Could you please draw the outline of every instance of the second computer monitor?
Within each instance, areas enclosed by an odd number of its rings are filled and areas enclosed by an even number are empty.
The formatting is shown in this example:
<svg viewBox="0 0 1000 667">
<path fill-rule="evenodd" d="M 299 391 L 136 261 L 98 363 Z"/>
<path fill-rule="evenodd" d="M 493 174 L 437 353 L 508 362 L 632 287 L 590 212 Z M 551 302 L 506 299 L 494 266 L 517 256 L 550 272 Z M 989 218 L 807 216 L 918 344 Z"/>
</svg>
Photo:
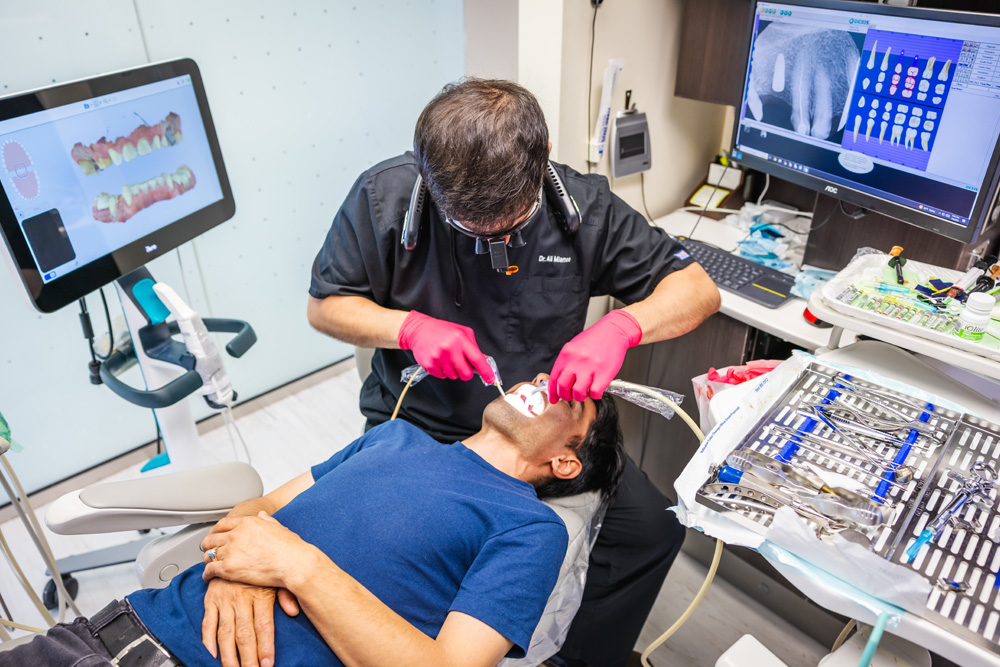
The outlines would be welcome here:
<svg viewBox="0 0 1000 667">
<path fill-rule="evenodd" d="M 787 2 L 755 2 L 742 105 L 738 111 L 733 139 L 733 157 L 743 164 L 967 243 L 975 240 L 991 208 L 996 189 L 1000 133 L 1000 17 L 849 2 L 788 0 Z"/>
</svg>

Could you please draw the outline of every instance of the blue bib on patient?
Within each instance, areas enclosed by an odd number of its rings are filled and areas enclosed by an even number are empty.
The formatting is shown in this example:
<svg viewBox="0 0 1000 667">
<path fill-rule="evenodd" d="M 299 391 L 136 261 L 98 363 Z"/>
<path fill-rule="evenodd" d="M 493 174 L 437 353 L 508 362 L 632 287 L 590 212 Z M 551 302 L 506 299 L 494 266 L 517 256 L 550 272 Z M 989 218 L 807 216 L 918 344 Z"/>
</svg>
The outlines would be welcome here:
<svg viewBox="0 0 1000 667">
<path fill-rule="evenodd" d="M 405 619 L 431 637 L 436 637 L 449 611 L 458 611 L 479 619 L 514 643 L 510 656 L 522 657 L 557 577 L 567 546 L 567 532 L 558 516 L 538 500 L 531 485 L 500 472 L 462 444 L 442 445 L 408 423 L 396 420 L 375 428 L 312 470 L 315 484 L 274 515 L 282 524 L 326 553 L 334 562 Z M 137 613 L 155 636 L 187 666 L 220 665 L 200 643 L 206 585 L 201 578 L 204 565 L 199 564 L 178 575 L 166 589 L 145 589 L 127 596 Z M 304 614 L 290 618 L 275 604 L 276 665 L 343 665 Z"/>
</svg>

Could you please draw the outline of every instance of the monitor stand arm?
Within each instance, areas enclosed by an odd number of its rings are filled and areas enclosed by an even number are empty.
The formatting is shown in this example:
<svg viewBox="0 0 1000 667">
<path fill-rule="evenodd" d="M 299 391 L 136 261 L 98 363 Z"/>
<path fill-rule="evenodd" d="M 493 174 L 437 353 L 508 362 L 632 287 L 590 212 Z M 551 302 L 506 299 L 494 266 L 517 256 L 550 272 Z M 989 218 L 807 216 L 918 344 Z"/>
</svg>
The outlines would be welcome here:
<svg viewBox="0 0 1000 667">
<path fill-rule="evenodd" d="M 198 544 L 210 526 L 236 503 L 262 494 L 259 477 L 250 465 L 236 462 L 219 464 L 200 446 L 197 430 L 187 397 L 200 392 L 209 397 L 198 363 L 222 363 L 206 352 L 204 343 L 195 350 L 173 338 L 183 333 L 177 321 L 166 322 L 171 312 L 153 289 L 156 282 L 144 266 L 115 282 L 133 343 L 118 349 L 100 366 L 101 378 L 113 392 L 135 405 L 153 409 L 167 452 L 151 460 L 142 471 L 158 468 L 156 476 L 124 482 L 97 485 L 67 494 L 54 502 L 46 515 L 46 522 L 55 533 L 78 534 L 138 529 L 142 530 L 196 522 L 176 533 L 150 537 L 57 561 L 64 580 L 73 572 L 136 560 L 140 582 L 145 587 L 164 587 L 172 576 L 200 559 Z M 236 334 L 225 347 L 230 356 L 241 357 L 257 340 L 252 328 L 244 321 L 212 318 L 201 319 L 174 295 L 173 309 L 185 309 L 187 334 L 191 333 L 191 321 L 195 320 L 208 331 Z M 146 389 L 139 389 L 126 384 L 117 376 L 138 362 Z M 216 479 L 218 484 L 207 484 L 205 479 Z M 213 464 L 210 469 L 198 469 Z"/>
<path fill-rule="evenodd" d="M 197 392 L 206 393 L 204 369 L 198 365 L 208 363 L 203 350 L 199 350 L 200 360 L 186 345 L 172 338 L 181 332 L 177 321 L 166 322 L 171 312 L 154 290 L 156 282 L 146 268 L 141 267 L 115 282 L 132 340 L 139 343 L 114 353 L 101 367 L 101 378 L 115 393 L 133 404 L 153 409 L 166 447 L 166 456 L 154 458 L 142 471 L 170 463 L 170 472 L 189 469 L 216 462 L 199 444 L 197 431 L 189 403 L 183 399 Z M 225 347 L 232 357 L 241 357 L 256 341 L 255 333 L 248 323 L 239 320 L 208 318 L 202 320 L 187 308 L 207 331 L 237 334 Z M 137 360 L 147 389 L 136 389 L 119 380 L 117 376 Z M 206 397 L 208 404 L 215 409 L 222 408 Z"/>
</svg>

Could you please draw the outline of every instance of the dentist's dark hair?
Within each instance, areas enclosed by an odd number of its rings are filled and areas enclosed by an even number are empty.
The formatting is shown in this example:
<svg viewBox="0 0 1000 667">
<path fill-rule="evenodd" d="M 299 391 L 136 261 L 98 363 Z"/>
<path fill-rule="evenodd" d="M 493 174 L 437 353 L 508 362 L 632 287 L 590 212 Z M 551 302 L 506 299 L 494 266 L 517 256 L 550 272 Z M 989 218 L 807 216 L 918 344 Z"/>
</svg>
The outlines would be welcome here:
<svg viewBox="0 0 1000 667">
<path fill-rule="evenodd" d="M 605 498 L 612 497 L 620 485 L 625 465 L 625 454 L 617 407 L 612 396 L 607 393 L 596 402 L 597 412 L 594 420 L 583 439 L 576 436 L 567 444 L 574 450 L 582 465 L 581 473 L 572 479 L 551 478 L 534 488 L 539 498 L 565 497 L 589 491 L 600 491 Z"/>
<path fill-rule="evenodd" d="M 432 198 L 443 214 L 482 234 L 507 230 L 515 220 L 531 209 L 537 198 L 548 159 L 548 132 L 543 112 L 536 98 L 526 89 L 511 81 L 468 78 L 448 85 L 426 105 L 416 124 L 413 147 L 419 170 Z"/>
</svg>

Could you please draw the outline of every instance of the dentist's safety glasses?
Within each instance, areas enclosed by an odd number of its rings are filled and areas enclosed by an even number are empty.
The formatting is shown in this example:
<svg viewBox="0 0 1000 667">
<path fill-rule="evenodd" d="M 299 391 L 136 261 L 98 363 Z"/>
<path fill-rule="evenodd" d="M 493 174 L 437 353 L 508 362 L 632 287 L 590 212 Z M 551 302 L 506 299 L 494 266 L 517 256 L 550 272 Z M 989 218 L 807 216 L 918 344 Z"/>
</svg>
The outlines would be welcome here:
<svg viewBox="0 0 1000 667">
<path fill-rule="evenodd" d="M 430 374 L 419 364 L 415 364 L 404 369 L 401 374 L 401 383 L 406 384 L 415 385 Z M 488 383 L 480 377 L 483 382 L 484 386 L 502 386 L 501 377 L 495 361 L 491 356 L 487 356 L 486 361 L 494 373 L 495 379 L 495 383 Z"/>
<path fill-rule="evenodd" d="M 524 415 L 528 417 L 537 417 L 549 407 L 548 394 L 548 381 L 543 381 L 537 386 L 526 383 L 511 393 L 505 395 L 504 400 Z"/>
</svg>

